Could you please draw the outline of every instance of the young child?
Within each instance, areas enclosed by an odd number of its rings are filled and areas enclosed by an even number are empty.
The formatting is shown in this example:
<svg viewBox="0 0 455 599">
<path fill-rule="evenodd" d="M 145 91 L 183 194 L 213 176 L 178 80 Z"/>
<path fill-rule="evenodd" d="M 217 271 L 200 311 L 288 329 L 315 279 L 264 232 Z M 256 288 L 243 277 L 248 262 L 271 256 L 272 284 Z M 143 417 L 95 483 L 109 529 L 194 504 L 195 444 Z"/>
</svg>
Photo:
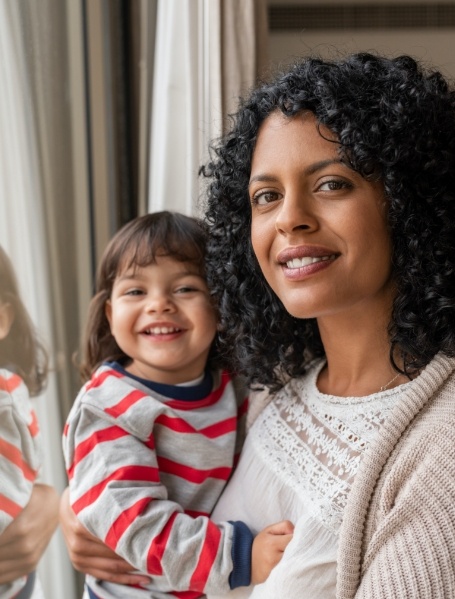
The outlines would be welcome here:
<svg viewBox="0 0 455 599">
<path fill-rule="evenodd" d="M 29 397 L 39 393 L 44 386 L 47 373 L 47 354 L 38 339 L 32 323 L 19 295 L 17 283 L 12 265 L 4 250 L 0 246 L 0 535 L 28 503 L 41 466 L 41 441 L 36 417 Z M 14 597 L 18 599 L 31 597 L 35 580 L 35 573 L 9 583 L 0 585 L 0 598 L 7 599 Z"/>
<path fill-rule="evenodd" d="M 217 321 L 205 279 L 206 232 L 196 219 L 175 213 L 161 212 L 134 219 L 116 234 L 105 251 L 98 271 L 97 292 L 92 301 L 83 348 L 82 374 L 86 381 L 69 415 L 63 441 L 72 508 L 86 528 L 150 579 L 150 584 L 132 588 L 86 577 L 89 598 L 197 598 L 208 592 L 220 592 L 266 579 L 291 537 L 292 525 L 286 521 L 267 528 L 255 537 L 244 522 L 226 522 L 216 525 L 208 518 L 230 475 L 242 443 L 247 400 L 244 386 L 217 367 L 215 341 Z"/>
</svg>

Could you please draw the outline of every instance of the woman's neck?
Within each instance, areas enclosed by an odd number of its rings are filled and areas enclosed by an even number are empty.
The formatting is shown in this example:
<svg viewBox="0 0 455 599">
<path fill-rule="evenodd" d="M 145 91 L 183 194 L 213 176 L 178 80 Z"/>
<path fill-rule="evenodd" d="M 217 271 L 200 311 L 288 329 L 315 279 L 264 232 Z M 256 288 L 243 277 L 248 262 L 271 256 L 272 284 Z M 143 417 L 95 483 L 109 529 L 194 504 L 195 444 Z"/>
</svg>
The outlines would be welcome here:
<svg viewBox="0 0 455 599">
<path fill-rule="evenodd" d="M 350 315 L 335 315 L 318 319 L 318 324 L 327 359 L 327 365 L 320 373 L 317 384 L 321 392 L 338 396 L 364 396 L 379 392 L 385 388 L 389 389 L 409 380 L 401 375 L 395 378 L 397 372 L 392 366 L 390 359 L 390 343 L 387 331 L 389 320 L 389 314 L 377 312 L 373 315 L 360 310 L 354 318 Z"/>
</svg>

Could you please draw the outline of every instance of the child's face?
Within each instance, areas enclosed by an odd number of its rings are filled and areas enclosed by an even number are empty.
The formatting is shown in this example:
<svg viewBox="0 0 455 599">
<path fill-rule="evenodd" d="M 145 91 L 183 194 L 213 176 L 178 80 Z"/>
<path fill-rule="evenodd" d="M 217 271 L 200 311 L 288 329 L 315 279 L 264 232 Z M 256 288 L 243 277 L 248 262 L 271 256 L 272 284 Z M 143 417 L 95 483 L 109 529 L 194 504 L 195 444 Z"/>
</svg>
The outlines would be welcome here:
<svg viewBox="0 0 455 599">
<path fill-rule="evenodd" d="M 158 257 L 156 263 L 143 267 L 133 267 L 120 274 L 115 280 L 110 300 L 106 304 L 106 314 L 110 324 L 111 332 L 120 348 L 132 360 L 125 368 L 137 376 L 165 384 L 177 384 L 195 379 L 203 373 L 211 345 L 216 333 L 216 319 L 205 280 L 200 275 L 195 265 L 175 260 L 169 257 Z"/>
<path fill-rule="evenodd" d="M 5 339 L 8 335 L 12 324 L 14 319 L 14 312 L 12 307 L 10 303 L 2 302 L 0 299 L 0 340 Z"/>
</svg>

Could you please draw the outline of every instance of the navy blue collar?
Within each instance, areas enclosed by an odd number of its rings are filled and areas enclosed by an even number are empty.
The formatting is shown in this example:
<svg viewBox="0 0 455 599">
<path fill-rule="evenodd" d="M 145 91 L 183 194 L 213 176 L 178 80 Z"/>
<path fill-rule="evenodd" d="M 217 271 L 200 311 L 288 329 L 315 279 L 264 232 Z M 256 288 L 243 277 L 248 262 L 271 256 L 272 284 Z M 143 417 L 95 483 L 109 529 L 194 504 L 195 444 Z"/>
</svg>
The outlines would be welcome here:
<svg viewBox="0 0 455 599">
<path fill-rule="evenodd" d="M 203 399 L 209 395 L 213 388 L 213 378 L 211 372 L 208 370 L 205 371 L 203 380 L 200 383 L 193 386 L 183 386 L 164 384 L 138 377 L 128 372 L 119 362 L 114 361 L 103 363 L 107 366 L 115 370 L 124 376 L 137 381 L 143 385 L 165 397 L 170 399 L 194 401 Z"/>
</svg>

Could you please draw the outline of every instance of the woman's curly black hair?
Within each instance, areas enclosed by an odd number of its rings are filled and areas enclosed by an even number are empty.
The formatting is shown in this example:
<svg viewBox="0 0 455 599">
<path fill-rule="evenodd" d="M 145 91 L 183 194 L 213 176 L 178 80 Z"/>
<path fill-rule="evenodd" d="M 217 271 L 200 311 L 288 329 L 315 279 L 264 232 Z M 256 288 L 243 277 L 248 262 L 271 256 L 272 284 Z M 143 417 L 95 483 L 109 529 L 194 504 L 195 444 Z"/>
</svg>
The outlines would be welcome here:
<svg viewBox="0 0 455 599">
<path fill-rule="evenodd" d="M 218 302 L 221 320 L 220 344 L 231 368 L 245 375 L 250 383 L 261 383 L 277 390 L 285 378 L 302 374 L 310 360 L 325 355 L 315 320 L 294 319 L 284 308 L 265 280 L 253 252 L 250 237 L 251 213 L 248 190 L 252 156 L 260 126 L 271 113 L 280 111 L 289 118 L 309 110 L 338 137 L 341 156 L 366 179 L 382 181 L 389 205 L 388 219 L 392 245 L 392 268 L 397 288 L 389 330 L 392 364 L 397 368 L 393 357 L 399 355 L 404 359 L 404 372 L 411 374 L 422 368 L 439 352 L 455 356 L 455 93 L 445 78 L 436 70 L 427 69 L 409 56 L 387 58 L 361 52 L 340 60 L 329 61 L 307 57 L 270 83 L 263 84 L 241 103 L 230 130 L 211 150 L 211 159 L 200 171 L 209 179 L 206 219 L 210 229 L 207 266 L 209 283 Z"/>
</svg>

